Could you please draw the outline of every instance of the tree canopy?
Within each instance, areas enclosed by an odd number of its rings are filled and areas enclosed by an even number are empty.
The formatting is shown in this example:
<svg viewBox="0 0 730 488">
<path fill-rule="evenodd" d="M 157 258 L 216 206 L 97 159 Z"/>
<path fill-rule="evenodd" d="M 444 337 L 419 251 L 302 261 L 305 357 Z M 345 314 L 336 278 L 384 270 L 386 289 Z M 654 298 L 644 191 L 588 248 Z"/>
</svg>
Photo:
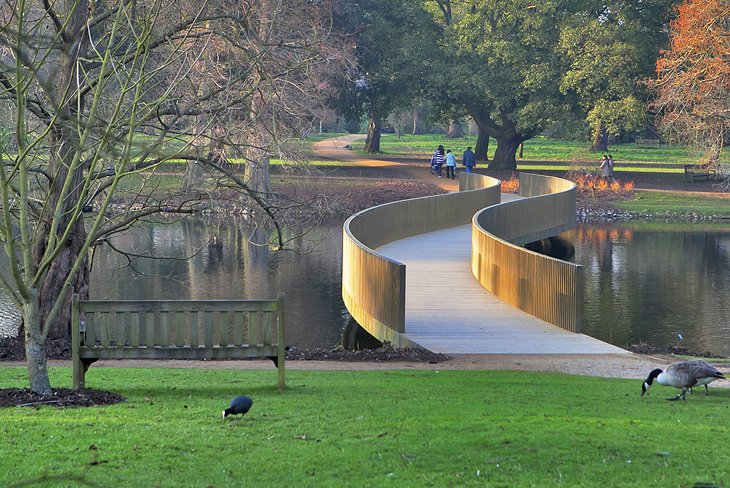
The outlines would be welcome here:
<svg viewBox="0 0 730 488">
<path fill-rule="evenodd" d="M 649 74 L 659 51 L 666 41 L 666 27 L 674 0 L 583 0 L 532 2 L 525 0 L 424 0 L 389 6 L 390 17 L 382 23 L 371 21 L 384 13 L 384 7 L 375 0 L 359 3 L 363 13 L 362 35 L 358 37 L 358 58 L 372 82 L 366 94 L 372 100 L 380 100 L 379 114 L 418 92 L 438 113 L 452 117 L 468 113 L 483 132 L 498 140 L 497 151 L 490 167 L 497 169 L 516 168 L 515 152 L 520 143 L 540 133 L 547 127 L 568 118 L 580 117 L 593 127 L 595 140 L 605 145 L 607 135 L 637 130 L 647 125 L 647 93 L 638 82 Z M 404 11 L 420 18 L 419 8 L 430 15 L 432 23 L 404 21 Z M 428 28 L 427 35 L 417 35 L 414 30 Z M 429 48 L 417 47 L 425 41 Z M 377 83 L 379 77 L 388 83 Z"/>
<path fill-rule="evenodd" d="M 687 0 L 678 7 L 678 16 L 671 24 L 671 41 L 669 49 L 663 51 L 656 63 L 656 78 L 649 83 L 656 93 L 656 99 L 653 104 L 659 115 L 660 126 L 669 139 L 688 144 L 706 150 L 709 161 L 717 161 L 730 129 L 730 34 L 730 2 L 715 0 Z"/>
<path fill-rule="evenodd" d="M 432 62 L 438 27 L 419 3 L 407 0 L 364 0 L 351 3 L 350 14 L 347 24 L 352 33 L 356 44 L 357 70 L 354 74 L 355 79 L 342 94 L 346 102 L 344 106 L 355 113 L 364 114 L 368 119 L 367 152 L 379 152 L 379 139 L 382 122 L 390 113 L 411 105 L 414 100 L 422 96 L 425 86 L 425 81 L 431 74 L 433 69 Z"/>
</svg>

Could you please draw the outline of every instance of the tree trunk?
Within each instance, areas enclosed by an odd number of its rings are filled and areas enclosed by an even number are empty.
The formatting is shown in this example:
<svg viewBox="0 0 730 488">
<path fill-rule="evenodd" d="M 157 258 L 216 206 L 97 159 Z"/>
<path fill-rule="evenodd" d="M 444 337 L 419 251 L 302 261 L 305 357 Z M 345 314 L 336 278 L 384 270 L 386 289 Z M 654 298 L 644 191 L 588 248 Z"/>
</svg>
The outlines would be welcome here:
<svg viewBox="0 0 730 488">
<path fill-rule="evenodd" d="M 479 126 L 475 150 L 476 159 L 479 161 L 488 161 L 488 153 L 490 137 L 488 133 L 483 130 Z"/>
<path fill-rule="evenodd" d="M 29 382 L 31 391 L 41 395 L 48 396 L 52 394 L 48 373 L 45 340 L 41 333 L 41 327 L 39 326 L 41 318 L 38 300 L 37 296 L 30 299 L 22 308 L 23 321 L 26 325 L 24 338 L 25 346 L 26 360 L 28 368 Z"/>
<path fill-rule="evenodd" d="M 248 187 L 264 201 L 268 201 L 271 193 L 273 192 L 270 179 L 270 160 L 269 151 L 275 131 L 272 125 L 271 112 L 270 108 L 276 95 L 264 81 L 267 75 L 263 72 L 256 71 L 254 75 L 254 85 L 262 87 L 251 97 L 248 116 L 249 126 L 245 142 L 247 147 L 246 152 L 247 165 L 245 178 Z M 271 32 L 271 26 L 274 21 L 275 3 L 270 0 L 259 0 L 257 4 L 258 14 L 258 25 L 255 31 L 257 35 L 253 41 L 254 51 L 260 53 L 266 52 L 269 48 Z"/>
<path fill-rule="evenodd" d="M 257 150 L 255 156 L 249 160 L 248 167 L 248 172 L 247 183 L 250 189 L 257 193 L 266 200 L 268 201 L 270 196 L 273 192 L 270 176 L 270 158 L 268 153 L 264 150 Z"/>
<path fill-rule="evenodd" d="M 39 307 L 41 320 L 40 324 L 45 324 L 53 307 L 60 296 L 62 288 L 71 271 L 72 266 L 82 251 L 86 235 L 86 231 L 82 219 L 72 224 L 74 229 L 70 234 L 65 246 L 53 261 L 40 289 L 39 298 Z M 52 323 L 47 325 L 49 338 L 70 338 L 71 305 L 72 295 L 78 293 L 81 299 L 88 299 L 89 275 L 88 262 L 84 258 L 84 262 L 75 278 L 73 287 L 63 298 L 63 304 Z"/>
<path fill-rule="evenodd" d="M 514 133 L 497 136 L 497 146 L 493 160 L 489 165 L 489 169 L 494 170 L 516 170 L 517 167 L 515 155 L 518 148 L 522 141 L 520 137 Z"/>
<path fill-rule="evenodd" d="M 606 151 L 608 150 L 608 136 L 605 128 L 599 120 L 594 127 L 592 147 L 591 145 L 591 151 L 597 152 Z"/>
<path fill-rule="evenodd" d="M 75 45 L 62 53 L 58 65 L 61 69 L 56 73 L 57 97 L 56 103 L 59 108 L 60 117 L 49 133 L 50 152 L 49 157 L 49 171 L 53 179 L 40 231 L 46 237 L 36 241 L 33 251 L 35 266 L 40 266 L 44 258 L 50 235 L 54 230 L 51 226 L 53 208 L 60 207 L 62 216 L 57 223 L 56 236 L 60 237 L 71 226 L 71 231 L 45 276 L 38 297 L 38 323 L 24 323 L 25 335 L 45 342 L 44 326 L 51 337 L 60 338 L 70 338 L 70 314 L 71 294 L 78 292 L 86 299 L 88 292 L 88 267 L 85 262 L 74 281 L 75 287 L 64 299 L 64 305 L 52 324 L 47 324 L 47 320 L 76 259 L 80 253 L 87 235 L 83 219 L 71 220 L 72 210 L 78 203 L 83 182 L 83 167 L 73 167 L 76 149 L 79 145 L 79 134 L 74 122 L 78 118 L 77 111 L 84 109 L 83 99 L 77 106 L 74 93 L 77 63 L 83 56 L 87 43 L 86 36 L 82 34 Z M 68 8 L 68 32 L 77 32 L 88 20 L 88 1 L 80 0 Z M 62 202 L 63 185 L 70 179 L 71 189 Z"/>
<path fill-rule="evenodd" d="M 80 293 L 84 299 L 88 297 L 88 267 L 85 256 L 77 275 L 73 277 L 69 291 L 64 295 L 62 289 L 83 249 L 87 234 L 82 218 L 73 213 L 81 198 L 85 168 L 76 162 L 76 152 L 80 145 L 79 128 L 77 124 L 78 112 L 84 109 L 83 98 L 77 99 L 77 67 L 84 56 L 88 41 L 83 26 L 88 24 L 89 8 L 87 0 L 80 0 L 67 5 L 65 30 L 78 36 L 71 42 L 66 42 L 56 65 L 58 69 L 54 76 L 54 101 L 58 116 L 49 127 L 48 173 L 52 178 L 47 200 L 44 204 L 38 227 L 35 231 L 40 237 L 33 242 L 33 270 L 40 270 L 49 257 L 46 253 L 51 245 L 55 254 L 40 284 L 27 287 L 30 295 L 22 307 L 23 330 L 30 386 L 32 391 L 45 395 L 51 395 L 45 346 L 47 337 L 70 338 L 70 323 L 71 297 L 73 293 Z M 53 319 L 50 315 L 58 299 L 64 301 Z M 64 240 L 55 242 L 51 237 Z"/>
<path fill-rule="evenodd" d="M 418 135 L 423 134 L 421 116 L 421 112 L 418 107 L 414 107 L 412 112 L 413 122 L 412 135 Z"/>
<path fill-rule="evenodd" d="M 498 141 L 493 161 L 489 165 L 489 169 L 496 170 L 516 170 L 516 161 L 515 154 L 520 144 L 534 136 L 533 132 L 518 132 L 516 126 L 515 122 L 511 120 L 509 112 L 501 111 L 500 120 L 499 124 L 491 118 L 488 111 L 484 110 L 478 106 L 468 97 L 461 97 L 474 120 L 478 125 L 480 129 L 480 139 L 482 136 L 481 132 L 487 132 Z M 478 157 L 482 156 L 481 152 Z"/>
<path fill-rule="evenodd" d="M 381 126 L 379 118 L 377 115 L 371 115 L 371 117 L 368 126 L 368 131 L 366 139 L 364 152 L 368 153 L 380 153 L 380 148 Z"/>
<path fill-rule="evenodd" d="M 460 121 L 456 119 L 449 119 L 449 126 L 448 131 L 446 137 L 450 139 L 459 138 L 463 137 L 464 133 L 464 129 Z"/>
<path fill-rule="evenodd" d="M 203 169 L 201 163 L 197 160 L 193 161 L 187 161 L 186 170 L 181 182 L 181 191 L 188 191 L 192 189 L 199 188 L 203 180 Z"/>
</svg>

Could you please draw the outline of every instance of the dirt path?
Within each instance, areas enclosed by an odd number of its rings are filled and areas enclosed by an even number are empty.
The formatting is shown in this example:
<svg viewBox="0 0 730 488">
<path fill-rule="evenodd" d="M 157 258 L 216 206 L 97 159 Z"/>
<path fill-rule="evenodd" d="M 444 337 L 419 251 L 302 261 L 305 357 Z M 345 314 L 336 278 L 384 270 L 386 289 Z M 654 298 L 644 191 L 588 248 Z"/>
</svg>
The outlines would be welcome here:
<svg viewBox="0 0 730 488">
<path fill-rule="evenodd" d="M 446 191 L 458 191 L 458 181 L 445 178 L 439 178 L 429 173 L 429 162 L 424 160 L 422 164 L 416 163 L 407 163 L 396 161 L 365 158 L 346 148 L 355 141 L 362 139 L 363 135 L 354 134 L 321 141 L 313 145 L 313 151 L 319 158 L 355 163 L 359 166 L 374 168 L 382 168 L 384 179 L 390 178 L 389 170 L 397 170 L 398 173 L 406 175 L 408 179 L 434 185 Z"/>
</svg>

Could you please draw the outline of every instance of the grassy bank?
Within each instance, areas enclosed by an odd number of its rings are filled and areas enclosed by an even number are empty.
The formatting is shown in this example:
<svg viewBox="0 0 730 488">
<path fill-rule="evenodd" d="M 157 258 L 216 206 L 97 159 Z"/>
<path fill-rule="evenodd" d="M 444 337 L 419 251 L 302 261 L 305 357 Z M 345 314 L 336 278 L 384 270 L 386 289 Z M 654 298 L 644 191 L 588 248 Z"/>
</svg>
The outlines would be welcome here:
<svg viewBox="0 0 730 488">
<path fill-rule="evenodd" d="M 594 163 L 600 160 L 601 154 L 589 151 L 588 143 L 577 141 L 554 140 L 541 137 L 537 137 L 524 142 L 523 157 L 517 162 L 521 169 L 534 169 L 529 161 L 541 161 L 562 162 L 567 169 L 573 164 Z M 609 151 L 617 162 L 624 162 L 637 169 L 646 168 L 657 170 L 666 165 L 677 165 L 696 163 L 702 154 L 682 147 L 663 145 L 657 148 L 641 148 L 632 143 L 610 145 Z M 449 140 L 443 134 L 414 135 L 404 135 L 400 137 L 390 134 L 384 134 L 381 139 L 381 150 L 384 155 L 396 157 L 430 157 L 435 147 L 440 144 L 459 155 L 469 146 L 474 147 L 476 143 L 476 136 L 471 136 Z M 496 140 L 491 139 L 488 157 L 492 159 L 497 145 Z M 362 140 L 353 144 L 354 149 L 362 149 L 364 145 L 364 135 Z M 549 167 L 555 169 L 554 165 Z"/>
<path fill-rule="evenodd" d="M 730 218 L 730 195 L 723 193 L 708 193 L 700 194 L 688 193 L 643 191 L 637 193 L 633 198 L 615 203 L 617 208 L 624 211 L 641 214 L 650 214 L 658 216 L 665 215 L 669 217 L 680 215 L 721 216 Z"/>
<path fill-rule="evenodd" d="M 689 486 L 699 482 L 721 485 L 730 481 L 730 455 L 720 447 L 730 441 L 730 430 L 725 423 L 730 390 L 713 389 L 710 396 L 688 395 L 688 401 L 668 402 L 663 399 L 675 392 L 656 386 L 648 397 L 639 397 L 640 382 L 542 373 L 469 371 L 289 372 L 287 392 L 280 394 L 275 391 L 274 371 L 189 370 L 92 368 L 86 379 L 91 387 L 116 391 L 128 397 L 128 402 L 108 407 L 60 410 L 50 407 L 0 409 L 1 441 L 0 480 L 4 486 L 42 476 L 75 476 L 100 486 L 660 486 Z M 255 399 L 252 411 L 240 420 L 222 422 L 219 414 L 232 396 L 244 393 Z M 25 369 L 5 367 L 0 382 L 0 389 L 25 384 Z M 54 368 L 51 376 L 58 386 L 68 386 L 71 372 L 66 368 Z"/>
</svg>

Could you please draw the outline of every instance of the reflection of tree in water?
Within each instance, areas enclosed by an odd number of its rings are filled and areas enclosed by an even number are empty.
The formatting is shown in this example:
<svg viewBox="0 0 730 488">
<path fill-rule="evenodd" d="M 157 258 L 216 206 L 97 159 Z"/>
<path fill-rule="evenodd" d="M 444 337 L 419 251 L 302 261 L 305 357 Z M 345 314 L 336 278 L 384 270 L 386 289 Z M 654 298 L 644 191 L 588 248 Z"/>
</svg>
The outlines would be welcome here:
<svg viewBox="0 0 730 488">
<path fill-rule="evenodd" d="M 192 299 L 201 298 L 224 299 L 258 299 L 275 298 L 279 292 L 285 293 L 287 321 L 287 344 L 299 347 L 333 347 L 340 343 L 342 330 L 349 316 L 341 299 L 341 227 L 314 227 L 307 236 L 299 229 L 286 229 L 287 247 L 285 251 L 273 251 L 269 244 L 272 235 L 265 227 L 254 225 L 248 218 L 187 218 L 168 224 L 152 223 L 120 237 L 115 246 L 125 250 L 133 250 L 148 257 L 135 260 L 136 273 L 122 263 L 122 258 L 105 246 L 96 256 L 95 273 L 92 279 L 96 299 Z"/>
<path fill-rule="evenodd" d="M 663 227 L 657 225 L 645 230 L 631 224 L 601 226 L 597 225 L 580 227 L 574 231 L 575 239 L 579 244 L 579 263 L 584 266 L 585 300 L 583 327 L 584 332 L 623 347 L 640 342 L 646 342 L 658 348 L 676 344 L 676 334 L 681 333 L 685 339 L 683 345 L 696 352 L 730 353 L 730 335 L 727 330 L 730 323 L 730 305 L 724 297 L 730 290 L 730 236 L 715 225 L 710 231 L 704 227 L 671 225 Z"/>
<path fill-rule="evenodd" d="M 208 243 L 208 267 L 212 268 L 218 265 L 218 266 L 223 265 L 223 244 L 218 235 L 212 235 Z"/>
</svg>

